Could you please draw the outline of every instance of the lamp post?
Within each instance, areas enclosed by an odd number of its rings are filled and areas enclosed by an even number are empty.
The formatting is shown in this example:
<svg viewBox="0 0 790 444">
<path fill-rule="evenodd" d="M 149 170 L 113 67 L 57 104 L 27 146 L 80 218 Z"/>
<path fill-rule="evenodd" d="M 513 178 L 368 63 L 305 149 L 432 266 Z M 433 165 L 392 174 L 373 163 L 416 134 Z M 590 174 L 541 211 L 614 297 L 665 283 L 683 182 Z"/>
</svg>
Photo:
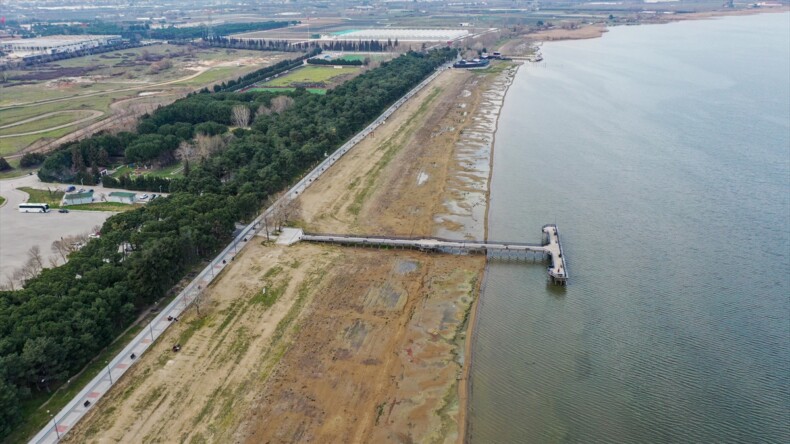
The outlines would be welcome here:
<svg viewBox="0 0 790 444">
<path fill-rule="evenodd" d="M 54 427 L 56 434 L 58 442 L 60 438 L 59 433 L 57 422 L 55 415 L 51 414 L 49 409 L 47 412 L 52 419 L 53 421 Z"/>
<path fill-rule="evenodd" d="M 105 361 L 105 363 L 108 364 L 107 366 L 108 375 L 110 380 L 110 385 L 114 384 L 111 373 L 111 369 L 109 364 L 108 363 L 108 361 Z"/>
</svg>

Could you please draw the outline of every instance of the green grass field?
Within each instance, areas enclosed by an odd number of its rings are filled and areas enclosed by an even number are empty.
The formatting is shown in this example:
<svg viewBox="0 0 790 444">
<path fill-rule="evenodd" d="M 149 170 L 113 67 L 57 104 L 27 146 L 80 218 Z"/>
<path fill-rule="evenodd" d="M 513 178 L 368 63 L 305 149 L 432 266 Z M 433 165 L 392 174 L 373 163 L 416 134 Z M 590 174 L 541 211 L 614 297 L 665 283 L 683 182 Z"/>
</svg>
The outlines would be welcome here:
<svg viewBox="0 0 790 444">
<path fill-rule="evenodd" d="M 281 92 L 288 92 L 296 90 L 296 88 L 290 87 L 278 87 L 280 88 L 272 87 L 257 87 L 249 90 L 250 91 L 258 91 Z M 307 88 L 306 90 L 311 93 L 320 95 L 324 95 L 328 92 L 326 89 L 318 88 Z"/>
<path fill-rule="evenodd" d="M 388 54 L 345 54 L 337 59 L 342 60 L 354 61 L 356 60 L 363 61 L 367 58 L 372 61 L 386 60 L 392 56 Z"/>
<path fill-rule="evenodd" d="M 155 177 L 174 178 L 183 177 L 183 164 L 179 162 L 172 165 L 160 169 L 152 170 L 146 170 L 140 175 L 146 176 L 150 175 Z M 120 166 L 110 175 L 115 178 L 118 178 L 126 174 L 135 175 L 135 169 L 128 166 Z"/>
<path fill-rule="evenodd" d="M 65 60 L 37 67 L 27 71 L 8 71 L 9 77 L 34 75 L 42 80 L 24 80 L 34 82 L 28 85 L 12 80 L 5 84 L 0 84 L 0 126 L 59 111 L 76 111 L 70 114 L 59 114 L 13 127 L 0 129 L 0 136 L 44 130 L 78 120 L 78 116 L 87 117 L 87 112 L 92 110 L 110 114 L 110 104 L 117 100 L 134 98 L 137 104 L 152 99 L 138 96 L 141 91 L 161 91 L 161 95 L 184 95 L 194 89 L 233 79 L 287 57 L 279 53 L 211 48 L 186 51 L 185 47 L 169 45 L 154 45 L 145 47 Z M 0 138 L 0 157 L 16 153 L 42 138 L 58 138 L 97 121 L 98 119 L 76 125 L 35 135 Z M 151 70 L 151 62 L 143 60 L 143 52 L 156 56 L 171 55 L 172 67 L 156 72 Z M 256 59 L 251 63 L 247 60 L 242 66 L 214 66 L 194 78 L 182 81 L 178 80 L 194 74 L 195 64 L 228 64 L 241 58 Z M 68 78 L 48 80 L 40 76 L 58 69 L 69 69 Z"/>
<path fill-rule="evenodd" d="M 68 124 L 84 118 L 90 117 L 93 113 L 88 110 L 67 110 L 54 115 L 48 116 L 43 118 L 13 126 L 10 126 L 0 129 L 0 136 L 12 136 L 16 134 L 39 131 L 44 129 L 51 128 Z"/>
<path fill-rule="evenodd" d="M 280 86 L 289 87 L 296 83 L 318 83 L 327 82 L 339 76 L 349 74 L 353 75 L 358 73 L 361 68 L 353 67 L 346 67 L 340 68 L 321 66 L 307 66 L 295 70 L 285 75 L 268 82 L 264 85 L 273 87 Z"/>
<path fill-rule="evenodd" d="M 34 189 L 29 187 L 20 187 L 19 190 L 29 194 L 28 202 L 35 203 L 46 203 L 52 208 L 59 208 L 62 199 L 65 193 L 63 191 Z"/>
</svg>

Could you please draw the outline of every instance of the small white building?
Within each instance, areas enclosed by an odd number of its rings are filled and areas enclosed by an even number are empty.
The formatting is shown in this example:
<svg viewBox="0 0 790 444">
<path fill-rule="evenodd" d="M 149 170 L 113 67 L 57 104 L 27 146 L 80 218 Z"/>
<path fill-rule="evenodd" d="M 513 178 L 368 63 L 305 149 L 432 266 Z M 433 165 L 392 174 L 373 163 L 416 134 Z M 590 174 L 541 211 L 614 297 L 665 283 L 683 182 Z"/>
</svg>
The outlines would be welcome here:
<svg viewBox="0 0 790 444">
<path fill-rule="evenodd" d="M 137 201 L 137 197 L 136 193 L 126 192 L 110 192 L 108 196 L 108 201 L 128 204 L 132 204 Z"/>
<path fill-rule="evenodd" d="M 87 192 L 66 194 L 63 199 L 63 205 L 76 205 L 92 203 L 93 201 L 93 191 Z"/>
</svg>

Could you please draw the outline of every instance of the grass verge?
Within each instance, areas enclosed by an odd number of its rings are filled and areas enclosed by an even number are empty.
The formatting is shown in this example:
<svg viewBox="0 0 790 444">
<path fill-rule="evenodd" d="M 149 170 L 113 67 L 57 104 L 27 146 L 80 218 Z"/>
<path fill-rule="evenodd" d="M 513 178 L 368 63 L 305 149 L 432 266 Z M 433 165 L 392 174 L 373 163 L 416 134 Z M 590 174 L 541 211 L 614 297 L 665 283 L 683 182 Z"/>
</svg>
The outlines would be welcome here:
<svg viewBox="0 0 790 444">
<path fill-rule="evenodd" d="M 141 207 L 143 204 L 126 204 L 118 202 L 96 202 L 96 203 L 73 205 L 69 205 L 67 208 L 71 210 L 90 211 L 102 211 L 123 212 L 132 210 Z"/>
</svg>

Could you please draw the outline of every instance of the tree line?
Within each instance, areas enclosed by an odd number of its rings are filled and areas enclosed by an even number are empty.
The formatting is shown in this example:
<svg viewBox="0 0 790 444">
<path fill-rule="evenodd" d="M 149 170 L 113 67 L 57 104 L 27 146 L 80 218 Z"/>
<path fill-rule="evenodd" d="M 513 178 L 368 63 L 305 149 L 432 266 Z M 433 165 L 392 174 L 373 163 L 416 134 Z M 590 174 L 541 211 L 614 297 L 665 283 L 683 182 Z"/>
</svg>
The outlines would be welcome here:
<svg viewBox="0 0 790 444">
<path fill-rule="evenodd" d="M 316 65 L 333 66 L 337 65 L 348 66 L 361 66 L 364 64 L 362 60 L 357 60 L 335 59 L 329 60 L 316 58 L 312 58 L 307 60 L 308 64 Z"/>
<path fill-rule="evenodd" d="M 183 40 L 208 37 L 212 35 L 227 35 L 237 33 L 275 29 L 289 26 L 300 23 L 299 21 L 275 21 L 240 23 L 232 23 L 222 24 L 210 27 L 206 26 L 152 28 L 150 23 L 112 23 L 97 20 L 89 23 L 72 25 L 45 23 L 34 24 L 29 33 L 24 37 L 62 35 L 120 35 L 124 38 L 134 41 L 138 41 L 145 38 L 167 40 Z"/>
<path fill-rule="evenodd" d="M 304 51 L 315 48 L 333 51 L 353 51 L 384 52 L 394 50 L 399 44 L 398 40 L 389 39 L 385 42 L 378 40 L 337 40 L 329 42 L 321 42 L 315 41 L 305 42 L 301 41 L 294 43 L 287 40 L 272 40 L 245 38 L 235 38 L 218 35 L 204 37 L 199 44 L 205 46 L 225 48 L 281 52 Z"/>
<path fill-rule="evenodd" d="M 34 396 L 41 397 L 81 370 L 95 355 L 123 331 L 153 302 L 161 300 L 190 269 L 213 256 L 230 240 L 236 221 L 249 221 L 260 211 L 266 200 L 295 180 L 360 130 L 444 62 L 455 58 L 455 50 L 444 49 L 425 53 L 409 52 L 351 80 L 321 96 L 300 89 L 286 94 L 263 92 L 195 94 L 162 108 L 140 121 L 137 134 L 97 135 L 50 156 L 44 163 L 69 155 L 77 162 L 101 163 L 101 152 L 120 156 L 136 140 L 149 134 L 179 137 L 187 134 L 187 124 L 193 126 L 211 120 L 218 124 L 246 117 L 250 126 L 216 136 L 194 135 L 188 146 L 199 137 L 206 139 L 211 151 L 186 153 L 192 166 L 182 179 L 170 181 L 171 195 L 134 210 L 112 216 L 101 227 L 101 237 L 68 254 L 67 264 L 42 270 L 40 274 L 27 280 L 23 289 L 0 292 L 0 440 L 21 420 L 20 403 Z M 230 103 L 251 111 L 235 113 Z"/>
</svg>

